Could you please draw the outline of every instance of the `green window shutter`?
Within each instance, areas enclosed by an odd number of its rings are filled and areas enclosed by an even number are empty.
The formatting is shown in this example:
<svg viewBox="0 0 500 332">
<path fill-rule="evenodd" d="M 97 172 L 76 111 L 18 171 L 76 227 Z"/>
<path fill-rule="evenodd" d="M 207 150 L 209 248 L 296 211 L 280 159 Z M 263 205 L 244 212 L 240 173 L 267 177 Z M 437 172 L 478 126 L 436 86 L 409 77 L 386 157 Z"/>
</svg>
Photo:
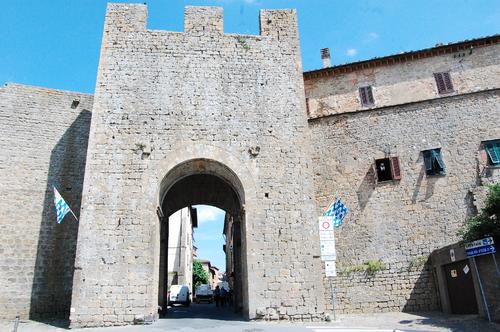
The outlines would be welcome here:
<svg viewBox="0 0 500 332">
<path fill-rule="evenodd" d="M 498 143 L 496 142 L 492 142 L 494 143 L 489 143 L 485 144 L 485 148 L 489 157 L 491 164 L 496 165 L 500 163 L 500 147 Z"/>
<path fill-rule="evenodd" d="M 441 151 L 437 149 L 433 150 L 432 151 L 433 158 L 437 166 L 435 169 L 435 171 L 440 173 L 444 172 L 445 165 L 444 164 L 444 160 L 443 162 Z"/>
<path fill-rule="evenodd" d="M 431 151 L 427 150 L 428 151 L 423 151 L 424 162 L 427 175 L 428 174 L 432 174 L 432 169 L 433 159 L 431 155 Z"/>
<path fill-rule="evenodd" d="M 494 150 L 496 158 L 496 162 L 494 163 L 499 164 L 500 162 L 500 142 L 496 142 L 494 143 L 493 144 Z"/>
</svg>

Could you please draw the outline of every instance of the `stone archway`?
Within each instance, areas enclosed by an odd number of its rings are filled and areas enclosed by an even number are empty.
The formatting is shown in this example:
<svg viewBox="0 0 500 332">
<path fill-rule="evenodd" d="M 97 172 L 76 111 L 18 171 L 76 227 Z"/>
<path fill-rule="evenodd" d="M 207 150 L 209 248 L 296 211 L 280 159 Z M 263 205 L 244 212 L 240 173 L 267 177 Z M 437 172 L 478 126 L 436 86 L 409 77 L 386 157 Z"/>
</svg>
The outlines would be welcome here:
<svg viewBox="0 0 500 332">
<path fill-rule="evenodd" d="M 234 264 L 231 269 L 232 285 L 234 293 L 234 305 L 237 310 L 248 316 L 248 278 L 246 272 L 246 267 L 245 219 L 245 192 L 242 184 L 238 177 L 229 167 L 215 160 L 202 158 L 186 160 L 172 168 L 162 180 L 160 194 L 160 244 L 159 283 L 158 288 L 160 305 L 164 306 L 163 295 L 168 287 L 167 275 L 168 257 L 167 253 L 168 243 L 168 217 L 183 207 L 202 204 L 214 206 L 225 211 L 228 216 L 226 222 L 230 220 L 232 230 L 230 235 L 233 242 L 232 251 L 226 251 L 226 255 L 231 255 L 231 260 Z"/>
</svg>

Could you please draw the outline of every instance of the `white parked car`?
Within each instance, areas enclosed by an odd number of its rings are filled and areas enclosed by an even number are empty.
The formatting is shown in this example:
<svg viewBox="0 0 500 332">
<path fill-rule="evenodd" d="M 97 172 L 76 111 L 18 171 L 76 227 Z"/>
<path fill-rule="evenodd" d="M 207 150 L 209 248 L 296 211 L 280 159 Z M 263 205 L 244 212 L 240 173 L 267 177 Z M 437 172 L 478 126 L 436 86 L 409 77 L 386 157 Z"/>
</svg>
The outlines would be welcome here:
<svg viewBox="0 0 500 332">
<path fill-rule="evenodd" d="M 172 285 L 170 288 L 169 292 L 167 292 L 167 305 L 181 304 L 182 305 L 189 306 L 191 302 L 190 297 L 190 291 L 188 286 L 186 285 Z"/>
</svg>

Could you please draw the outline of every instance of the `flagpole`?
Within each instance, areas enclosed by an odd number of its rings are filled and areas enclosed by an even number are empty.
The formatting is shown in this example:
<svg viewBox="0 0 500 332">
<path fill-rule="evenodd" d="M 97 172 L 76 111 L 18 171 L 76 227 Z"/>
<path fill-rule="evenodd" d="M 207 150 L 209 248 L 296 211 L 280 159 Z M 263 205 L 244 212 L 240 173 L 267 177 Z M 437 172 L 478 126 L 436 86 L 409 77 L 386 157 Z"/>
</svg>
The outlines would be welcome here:
<svg viewBox="0 0 500 332">
<path fill-rule="evenodd" d="M 74 217 L 77 222 L 78 220 L 78 219 L 70 207 L 70 211 L 71 213 Z"/>
<path fill-rule="evenodd" d="M 335 198 L 328 207 L 325 211 L 325 213 L 334 205 L 338 198 L 339 197 L 335 197 Z"/>
</svg>

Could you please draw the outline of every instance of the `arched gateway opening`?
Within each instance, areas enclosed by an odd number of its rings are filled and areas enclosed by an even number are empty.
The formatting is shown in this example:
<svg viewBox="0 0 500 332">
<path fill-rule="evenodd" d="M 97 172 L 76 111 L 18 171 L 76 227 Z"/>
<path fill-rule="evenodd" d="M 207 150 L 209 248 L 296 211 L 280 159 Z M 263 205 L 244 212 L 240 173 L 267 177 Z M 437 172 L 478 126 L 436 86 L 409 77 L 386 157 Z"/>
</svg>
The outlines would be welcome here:
<svg viewBox="0 0 500 332">
<path fill-rule="evenodd" d="M 158 303 L 163 308 L 167 308 L 166 293 L 170 286 L 168 275 L 169 217 L 178 210 L 195 205 L 209 205 L 224 210 L 226 214 L 224 231 L 226 240 L 228 244 L 225 248 L 226 262 L 231 262 L 226 266 L 225 279 L 231 287 L 233 296 L 232 304 L 235 310 L 248 317 L 248 293 L 247 286 L 245 240 L 245 214 L 244 210 L 245 194 L 242 183 L 230 168 L 219 162 L 209 159 L 193 159 L 181 163 L 170 170 L 162 180 L 159 200 L 160 206 L 157 210 L 160 222 L 160 253 L 159 272 Z"/>
</svg>

